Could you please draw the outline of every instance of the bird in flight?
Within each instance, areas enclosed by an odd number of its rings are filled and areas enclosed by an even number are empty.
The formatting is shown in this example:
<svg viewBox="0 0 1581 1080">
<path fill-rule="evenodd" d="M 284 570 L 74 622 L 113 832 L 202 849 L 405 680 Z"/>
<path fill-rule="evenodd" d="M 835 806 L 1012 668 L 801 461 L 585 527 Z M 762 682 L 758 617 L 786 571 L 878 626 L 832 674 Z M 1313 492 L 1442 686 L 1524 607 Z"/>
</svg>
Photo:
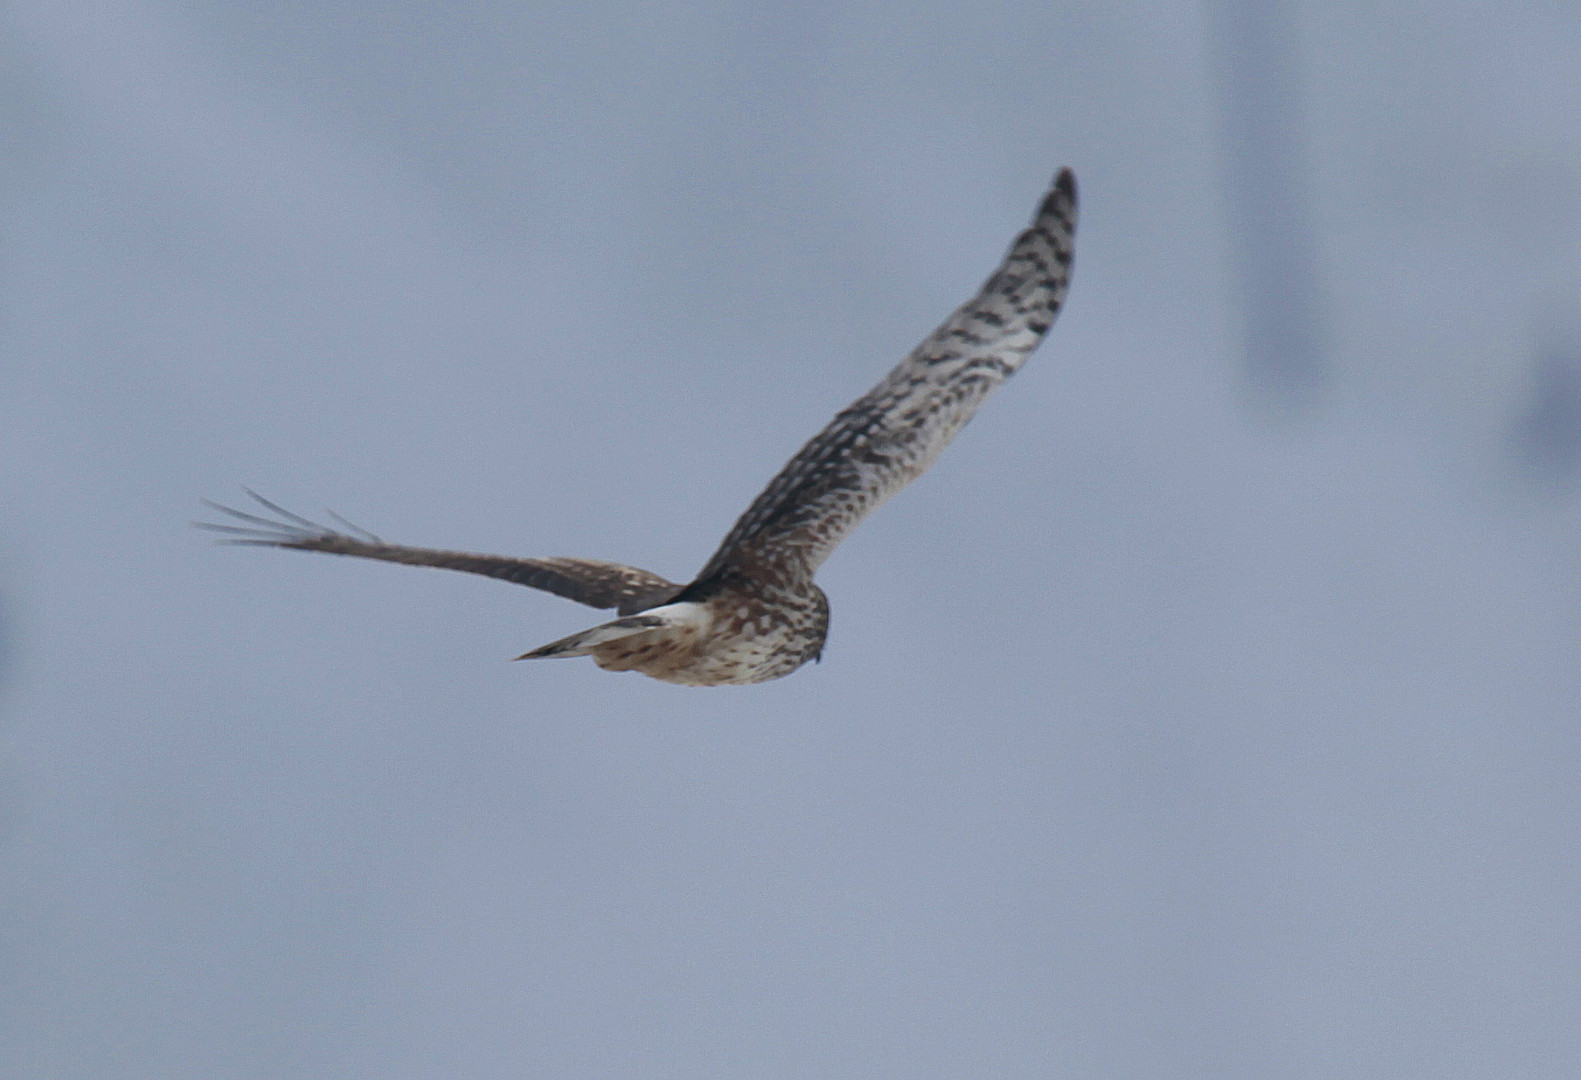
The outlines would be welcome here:
<svg viewBox="0 0 1581 1080">
<path fill-rule="evenodd" d="M 697 686 L 756 683 L 782 677 L 820 656 L 829 623 L 829 600 L 814 582 L 815 571 L 865 516 L 926 469 L 996 387 L 1018 370 L 1048 331 L 1066 297 L 1072 264 L 1078 198 L 1074 175 L 1062 168 L 1028 226 L 981 288 L 869 392 L 843 410 L 796 454 L 744 513 L 694 580 L 682 585 L 640 568 L 580 558 L 515 558 L 392 545 L 334 515 L 340 528 L 324 527 L 248 491 L 268 516 L 204 502 L 236 523 L 196 523 L 236 543 L 340 554 L 482 574 L 550 592 L 595 608 L 616 610 L 618 618 L 530 651 L 518 659 L 589 656 L 607 671 L 634 670 L 667 682 Z"/>
</svg>

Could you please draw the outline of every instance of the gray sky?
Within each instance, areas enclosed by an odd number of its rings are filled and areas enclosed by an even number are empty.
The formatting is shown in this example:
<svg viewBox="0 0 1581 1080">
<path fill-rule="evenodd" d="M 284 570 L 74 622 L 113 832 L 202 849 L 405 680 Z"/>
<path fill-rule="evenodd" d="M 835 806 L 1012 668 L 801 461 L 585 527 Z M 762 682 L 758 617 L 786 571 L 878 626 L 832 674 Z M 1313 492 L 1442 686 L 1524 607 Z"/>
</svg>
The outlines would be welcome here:
<svg viewBox="0 0 1581 1080">
<path fill-rule="evenodd" d="M 1536 477 L 1521 456 L 1540 417 L 1546 454 L 1566 454 L 1567 366 L 1581 361 L 1581 15 L 1564 3 L 1290 6 L 1300 162 L 1326 353 L 1316 402 L 1303 418 L 1269 416 L 1246 382 L 1243 236 L 1223 150 L 1234 141 L 1204 7 L 1145 3 L 446 5 L 15 0 L 0 12 L 0 897 L 0 1072 L 9 1077 L 1366 1078 L 1581 1075 L 1581 512 L 1561 469 Z M 558 598 L 463 575 L 210 545 L 185 522 L 246 483 L 305 513 L 327 505 L 395 540 L 461 549 L 616 558 L 685 578 L 783 461 L 981 282 L 1061 163 L 1081 177 L 1083 214 L 1071 302 L 1045 346 L 924 478 L 866 523 L 821 572 L 834 620 L 823 664 L 758 688 L 691 690 L 573 662 L 515 665 L 505 659 L 599 619 Z"/>
</svg>

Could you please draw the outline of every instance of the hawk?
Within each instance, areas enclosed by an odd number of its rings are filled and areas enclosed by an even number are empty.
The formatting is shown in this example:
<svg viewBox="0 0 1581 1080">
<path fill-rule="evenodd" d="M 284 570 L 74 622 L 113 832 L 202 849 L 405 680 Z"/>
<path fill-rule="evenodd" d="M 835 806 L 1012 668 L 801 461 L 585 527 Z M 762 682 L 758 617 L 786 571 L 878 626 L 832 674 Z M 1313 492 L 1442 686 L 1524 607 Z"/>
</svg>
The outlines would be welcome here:
<svg viewBox="0 0 1581 1080">
<path fill-rule="evenodd" d="M 391 545 L 333 514 L 340 528 L 324 527 L 248 491 L 269 517 L 204 502 L 240 524 L 196 523 L 237 543 L 339 554 L 482 574 L 549 592 L 593 607 L 616 610 L 617 618 L 528 652 L 518 659 L 590 656 L 607 671 L 634 670 L 667 682 L 697 686 L 756 683 L 779 678 L 820 657 L 829 622 L 829 603 L 813 576 L 832 551 L 865 516 L 925 470 L 995 388 L 1018 370 L 1049 330 L 1066 296 L 1072 265 L 1078 194 L 1072 171 L 1061 169 L 1034 216 L 985 284 L 874 388 L 842 411 L 798 452 L 748 508 L 694 580 L 682 585 L 640 568 L 580 558 L 513 558 Z"/>
</svg>

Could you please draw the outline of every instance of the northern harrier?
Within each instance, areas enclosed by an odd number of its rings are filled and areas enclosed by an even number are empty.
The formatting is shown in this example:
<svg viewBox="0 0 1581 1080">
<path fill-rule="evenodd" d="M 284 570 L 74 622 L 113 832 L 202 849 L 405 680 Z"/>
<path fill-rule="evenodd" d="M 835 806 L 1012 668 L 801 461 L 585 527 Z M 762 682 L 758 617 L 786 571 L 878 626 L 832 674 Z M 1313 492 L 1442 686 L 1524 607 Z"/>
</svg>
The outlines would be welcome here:
<svg viewBox="0 0 1581 1080">
<path fill-rule="evenodd" d="M 863 517 L 928 468 L 991 391 L 1016 371 L 1040 342 L 1061 308 L 1071 273 L 1077 197 L 1073 173 L 1061 169 L 1030 226 L 1017 237 L 1003 262 L 980 290 L 868 393 L 849 406 L 797 453 L 746 511 L 693 582 L 682 585 L 635 567 L 578 558 L 513 558 L 394 546 L 336 517 L 346 531 L 318 525 L 253 494 L 273 518 L 207 504 L 244 525 L 200 523 L 200 527 L 227 533 L 232 542 L 348 555 L 483 574 L 547 591 L 596 608 L 616 609 L 619 618 L 528 652 L 523 658 L 592 656 L 600 667 L 613 671 L 635 670 L 668 682 L 697 686 L 756 683 L 784 676 L 820 655 L 830 618 L 827 597 L 813 581 L 815 571 Z"/>
</svg>

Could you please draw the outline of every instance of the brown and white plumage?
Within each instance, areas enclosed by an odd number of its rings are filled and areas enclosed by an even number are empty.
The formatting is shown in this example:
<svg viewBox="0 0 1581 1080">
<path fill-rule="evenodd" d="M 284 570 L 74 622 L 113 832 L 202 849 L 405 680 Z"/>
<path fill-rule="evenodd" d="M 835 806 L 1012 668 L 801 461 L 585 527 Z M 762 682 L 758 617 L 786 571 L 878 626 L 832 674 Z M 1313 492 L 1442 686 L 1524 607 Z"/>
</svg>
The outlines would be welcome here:
<svg viewBox="0 0 1581 1080">
<path fill-rule="evenodd" d="M 1018 236 L 1000 267 L 970 299 L 869 392 L 841 412 L 796 454 L 744 513 L 694 581 L 683 586 L 636 567 L 576 558 L 525 559 L 394 546 L 343 521 L 346 531 L 321 526 L 254 495 L 273 518 L 208 504 L 244 524 L 199 524 L 228 534 L 232 542 L 325 552 L 479 573 L 554 593 L 597 608 L 615 608 L 620 618 L 529 652 L 524 658 L 591 655 L 602 668 L 639 671 L 667 681 L 695 685 L 761 682 L 787 674 L 819 655 L 828 627 L 828 602 L 812 577 L 831 552 L 867 514 L 928 468 L 991 391 L 1017 370 L 1043 338 L 1062 305 L 1070 279 L 1077 200 L 1073 174 L 1061 169 L 1029 227 Z"/>
</svg>

